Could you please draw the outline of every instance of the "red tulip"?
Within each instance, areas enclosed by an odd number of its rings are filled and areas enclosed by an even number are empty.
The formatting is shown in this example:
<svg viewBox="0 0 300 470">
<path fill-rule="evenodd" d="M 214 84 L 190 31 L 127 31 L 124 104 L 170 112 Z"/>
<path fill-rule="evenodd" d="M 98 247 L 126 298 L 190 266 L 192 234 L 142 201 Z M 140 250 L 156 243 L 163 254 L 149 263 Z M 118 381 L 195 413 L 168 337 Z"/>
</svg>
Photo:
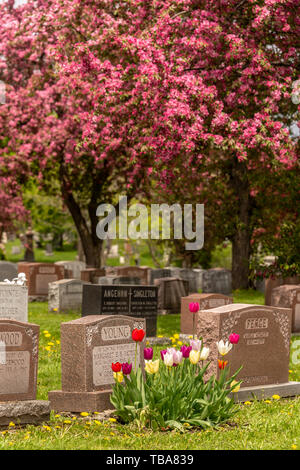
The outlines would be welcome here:
<svg viewBox="0 0 300 470">
<path fill-rule="evenodd" d="M 240 338 L 239 334 L 232 333 L 231 335 L 230 333 L 229 340 L 231 344 L 237 344 L 239 342 L 239 338 Z"/>
<path fill-rule="evenodd" d="M 137 329 L 137 328 L 132 331 L 132 339 L 137 342 L 141 342 L 143 339 L 145 335 L 145 331 L 142 329 Z"/>
<path fill-rule="evenodd" d="M 200 307 L 199 308 L 199 303 L 197 302 L 193 302 L 189 303 L 189 309 L 191 313 L 196 313 L 198 312 Z"/>
<path fill-rule="evenodd" d="M 111 367 L 113 371 L 114 372 L 120 372 L 122 368 L 122 364 L 118 362 L 114 363 L 113 362 Z"/>
</svg>

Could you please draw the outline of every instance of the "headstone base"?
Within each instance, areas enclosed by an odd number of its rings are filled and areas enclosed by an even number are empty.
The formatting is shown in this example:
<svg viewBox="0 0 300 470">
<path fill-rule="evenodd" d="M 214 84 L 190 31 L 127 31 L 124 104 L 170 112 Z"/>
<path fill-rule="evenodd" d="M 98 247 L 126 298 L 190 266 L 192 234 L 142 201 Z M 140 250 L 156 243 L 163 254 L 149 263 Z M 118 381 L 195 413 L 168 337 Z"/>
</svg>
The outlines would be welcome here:
<svg viewBox="0 0 300 470">
<path fill-rule="evenodd" d="M 110 401 L 110 395 L 112 391 L 111 389 L 106 389 L 108 390 L 89 392 L 77 392 L 61 391 L 57 390 L 48 392 L 48 398 L 50 402 L 50 408 L 56 412 L 99 412 L 107 410 L 112 408 L 112 405 Z"/>
<path fill-rule="evenodd" d="M 48 299 L 48 294 L 46 295 L 29 295 L 28 297 L 28 301 L 31 302 L 46 302 Z"/>
<path fill-rule="evenodd" d="M 39 400 L 26 400 L 22 401 L 16 401 L 0 402 L 0 428 L 6 427 L 12 422 L 16 425 L 26 425 L 28 424 L 39 425 L 50 420 L 50 405 L 49 401 Z"/>
<path fill-rule="evenodd" d="M 256 399 L 261 400 L 265 399 L 270 398 L 274 395 L 278 395 L 282 398 L 287 397 L 294 397 L 300 395 L 300 382 L 287 382 L 289 383 L 266 385 L 262 386 L 248 387 L 243 387 L 237 392 L 231 395 L 235 398 L 235 402 L 244 402 L 250 400 Z"/>
</svg>

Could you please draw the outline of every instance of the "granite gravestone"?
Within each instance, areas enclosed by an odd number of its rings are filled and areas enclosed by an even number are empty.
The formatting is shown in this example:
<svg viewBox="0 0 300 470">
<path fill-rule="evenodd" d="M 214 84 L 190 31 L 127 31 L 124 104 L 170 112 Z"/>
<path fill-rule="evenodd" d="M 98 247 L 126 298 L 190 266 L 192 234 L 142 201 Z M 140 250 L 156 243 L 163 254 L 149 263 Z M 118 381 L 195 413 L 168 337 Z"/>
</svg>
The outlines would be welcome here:
<svg viewBox="0 0 300 470">
<path fill-rule="evenodd" d="M 267 278 L 265 280 L 265 305 L 271 305 L 272 290 L 277 287 L 281 286 L 282 285 L 295 285 L 300 284 L 300 277 L 298 276 L 290 276 L 292 277 L 281 278 L 283 277 Z"/>
<path fill-rule="evenodd" d="M 184 268 L 172 267 L 170 268 L 169 268 L 171 272 L 171 277 L 174 277 L 182 279 L 188 281 L 189 285 L 189 293 L 197 293 L 198 291 L 198 273 L 197 273 L 192 269 Z"/>
<path fill-rule="evenodd" d="M 28 288 L 28 295 L 34 297 L 42 297 L 47 298 L 48 294 L 48 286 L 50 282 L 53 282 L 64 278 L 64 267 L 60 266 L 50 263 L 18 263 L 18 272 L 24 272 L 26 276 Z"/>
<path fill-rule="evenodd" d="M 23 322 L 28 322 L 28 289 L 26 286 L 1 282 L 0 285 L 0 318 L 6 318 Z"/>
<path fill-rule="evenodd" d="M 117 362 L 131 362 L 135 367 L 136 346 L 137 344 L 137 368 L 140 364 L 143 370 L 143 350 L 145 346 L 145 339 L 140 343 L 135 343 L 132 339 L 132 331 L 136 328 L 145 328 L 145 320 L 124 316 L 115 315 L 111 316 L 96 316 L 92 315 L 61 324 L 61 353 L 62 391 L 51 391 L 48 395 L 51 407 L 54 411 L 64 411 L 77 412 L 86 411 L 90 412 L 101 411 L 113 408 L 109 399 L 114 381 L 111 364 Z"/>
<path fill-rule="evenodd" d="M 55 311 L 58 312 L 67 312 L 71 310 L 74 311 L 81 311 L 83 286 L 83 281 L 76 279 L 63 279 L 49 284 L 48 299 L 48 310 L 51 312 Z"/>
<path fill-rule="evenodd" d="M 156 269 L 150 269 L 149 272 L 149 283 L 154 286 L 154 282 L 157 278 L 158 279 L 166 277 L 172 277 L 171 275 L 171 271 L 170 269 L 158 268 Z"/>
<path fill-rule="evenodd" d="M 191 313 L 189 309 L 189 304 L 196 301 L 199 305 L 199 310 L 206 310 L 233 303 L 232 297 L 227 296 L 220 294 L 192 294 L 188 296 L 181 298 L 181 333 L 190 335 L 193 334 L 193 319 L 195 315 L 195 323 L 198 314 Z"/>
<path fill-rule="evenodd" d="M 95 283 L 95 279 L 101 277 L 105 276 L 105 268 L 95 268 L 91 267 L 93 268 L 86 268 L 82 270 L 81 269 L 81 274 L 80 279 L 85 282 L 90 283 Z"/>
<path fill-rule="evenodd" d="M 70 279 L 81 279 L 81 271 L 86 269 L 86 264 L 81 261 L 78 260 L 74 261 L 59 261 L 54 263 L 59 266 L 63 266 L 65 269 L 65 278 Z"/>
<path fill-rule="evenodd" d="M 180 313 L 181 305 L 181 298 L 187 296 L 189 293 L 189 285 L 188 281 L 181 279 L 175 278 L 169 277 L 171 278 L 163 278 L 157 279 L 153 282 L 158 288 L 158 308 L 160 314 L 165 314 Z"/>
<path fill-rule="evenodd" d="M 231 271 L 227 269 L 219 268 L 211 268 L 213 269 L 205 270 L 202 274 L 202 293 L 218 293 L 228 295 L 232 292 L 232 280 Z"/>
<path fill-rule="evenodd" d="M 1 344 L 0 365 L 0 401 L 35 400 L 36 396 L 37 382 L 38 356 L 39 332 L 39 326 L 34 324 L 21 322 L 7 319 L 0 319 L 0 340 Z"/>
<path fill-rule="evenodd" d="M 145 318 L 146 324 L 146 333 L 148 337 L 156 336 L 157 312 L 157 287 L 153 286 L 111 285 L 110 286 L 91 284 L 85 284 L 83 287 L 82 316 L 93 315 L 126 315 L 138 318 Z"/>
<path fill-rule="evenodd" d="M 95 284 L 106 285 L 140 285 L 141 283 L 140 278 L 129 277 L 117 276 L 107 276 L 103 277 L 95 278 Z"/>
<path fill-rule="evenodd" d="M 117 266 L 113 267 L 106 267 L 105 272 L 106 270 L 106 275 L 111 276 L 120 277 L 135 278 L 139 278 L 142 285 L 147 285 L 148 281 L 148 274 L 149 268 L 144 267 L 132 266 Z"/>
<path fill-rule="evenodd" d="M 196 331 L 198 337 L 203 337 L 204 344 L 210 348 L 209 358 L 211 362 L 208 369 L 209 373 L 219 375 L 217 359 L 227 360 L 230 373 L 236 372 L 241 365 L 243 367 L 236 380 L 242 380 L 241 387 L 249 387 L 288 383 L 289 375 L 290 344 L 292 311 L 288 309 L 258 305 L 238 304 L 231 304 L 207 310 L 200 311 L 197 317 Z M 219 340 L 227 341 L 232 332 L 240 335 L 239 341 L 225 357 L 219 356 L 216 344 Z"/>
<path fill-rule="evenodd" d="M 292 332 L 296 333 L 300 333 L 300 285 L 282 285 L 272 290 L 271 299 L 271 305 L 276 307 L 291 308 L 292 310 Z"/>
<path fill-rule="evenodd" d="M 10 281 L 15 278 L 17 277 L 18 271 L 17 265 L 14 263 L 9 262 L 5 261 L 0 261 L 0 282 L 2 282 L 6 279 L 8 279 Z"/>
</svg>

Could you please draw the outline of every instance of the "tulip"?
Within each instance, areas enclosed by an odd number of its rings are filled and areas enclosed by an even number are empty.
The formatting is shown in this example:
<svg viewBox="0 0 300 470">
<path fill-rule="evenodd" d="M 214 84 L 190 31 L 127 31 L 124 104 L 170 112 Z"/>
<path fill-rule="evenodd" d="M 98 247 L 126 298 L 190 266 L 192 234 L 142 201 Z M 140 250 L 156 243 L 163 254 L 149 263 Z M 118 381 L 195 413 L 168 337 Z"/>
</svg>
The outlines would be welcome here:
<svg viewBox="0 0 300 470">
<path fill-rule="evenodd" d="M 114 372 L 113 375 L 116 381 L 120 383 L 123 381 L 123 374 L 120 370 L 119 372 Z"/>
<path fill-rule="evenodd" d="M 229 340 L 231 344 L 237 344 L 239 342 L 239 338 L 240 338 L 239 334 L 232 333 L 229 337 Z"/>
<path fill-rule="evenodd" d="M 228 361 L 218 360 L 218 365 L 219 369 L 223 370 L 226 366 L 228 363 Z"/>
<path fill-rule="evenodd" d="M 201 340 L 193 339 L 191 340 L 190 341 L 190 345 L 194 351 L 200 351 L 201 349 L 202 342 Z"/>
<path fill-rule="evenodd" d="M 225 355 L 232 349 L 232 344 L 230 344 L 227 340 L 225 344 L 223 340 L 222 340 L 216 343 L 220 355 L 224 356 Z"/>
<path fill-rule="evenodd" d="M 189 303 L 189 309 L 191 313 L 197 313 L 199 310 L 199 303 L 197 302 L 193 302 Z"/>
<path fill-rule="evenodd" d="M 114 363 L 112 363 L 111 367 L 113 371 L 113 372 L 117 373 L 121 371 L 122 367 L 122 364 L 118 362 Z"/>
<path fill-rule="evenodd" d="M 153 350 L 150 346 L 150 348 L 144 348 L 144 359 L 147 360 L 151 360 L 153 357 Z"/>
<path fill-rule="evenodd" d="M 203 361 L 207 359 L 210 351 L 211 350 L 207 347 L 203 347 L 200 353 L 200 360 Z"/>
<path fill-rule="evenodd" d="M 191 350 L 190 352 L 189 359 L 192 364 L 197 364 L 199 362 L 200 358 L 200 351 L 195 350 Z"/>
<path fill-rule="evenodd" d="M 122 366 L 122 371 L 124 375 L 130 375 L 130 374 L 132 370 L 132 364 L 127 363 L 123 363 Z"/>
<path fill-rule="evenodd" d="M 154 374 L 158 372 L 159 368 L 159 359 L 158 359 L 154 361 L 150 360 L 145 361 L 145 368 L 146 372 L 150 374 Z"/>
<path fill-rule="evenodd" d="M 189 358 L 190 351 L 192 350 L 192 346 L 189 346 L 183 345 L 180 350 L 184 358 Z"/>
<path fill-rule="evenodd" d="M 132 339 L 137 342 L 141 342 L 143 339 L 145 335 L 145 331 L 143 329 L 139 329 L 135 328 L 132 332 Z"/>
<path fill-rule="evenodd" d="M 237 393 L 240 389 L 240 385 L 237 381 L 233 380 L 230 385 L 230 387 L 235 387 L 231 390 L 233 393 Z"/>
<path fill-rule="evenodd" d="M 177 365 L 181 363 L 183 358 L 182 352 L 177 350 L 176 349 L 173 353 L 173 365 Z"/>
<path fill-rule="evenodd" d="M 167 352 L 167 350 L 162 350 L 160 351 L 161 357 L 161 359 L 164 360 L 164 356 Z"/>
<path fill-rule="evenodd" d="M 167 366 L 172 367 L 174 362 L 173 359 L 173 354 L 171 353 L 166 352 L 164 355 L 163 360 L 164 360 L 164 364 Z"/>
</svg>

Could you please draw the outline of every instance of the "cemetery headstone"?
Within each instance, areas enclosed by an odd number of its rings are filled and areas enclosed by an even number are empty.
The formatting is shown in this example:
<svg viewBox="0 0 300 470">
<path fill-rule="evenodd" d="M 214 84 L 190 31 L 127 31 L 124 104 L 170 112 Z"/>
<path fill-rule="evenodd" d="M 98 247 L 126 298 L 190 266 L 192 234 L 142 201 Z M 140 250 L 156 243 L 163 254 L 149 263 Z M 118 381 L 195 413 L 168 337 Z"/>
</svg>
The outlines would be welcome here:
<svg viewBox="0 0 300 470">
<path fill-rule="evenodd" d="M 49 282 L 48 297 L 48 306 L 49 312 L 66 312 L 70 310 L 80 312 L 81 310 L 82 303 L 83 281 L 76 279 L 64 279 L 50 283 Z"/>
<path fill-rule="evenodd" d="M 0 341 L 2 346 L 0 357 L 0 401 L 31 400 L 35 400 L 36 396 L 37 384 L 38 355 L 39 333 L 39 325 L 0 318 Z"/>
<path fill-rule="evenodd" d="M 106 285 L 84 284 L 83 289 L 82 316 L 91 315 L 126 315 L 138 318 L 145 318 L 146 324 L 146 333 L 148 337 L 156 336 L 157 312 L 157 287 L 151 286 L 114 285 L 104 286 Z"/>
<path fill-rule="evenodd" d="M 0 282 L 0 318 L 6 318 L 23 322 L 28 322 L 28 288 L 24 285 L 11 284 Z"/>
<path fill-rule="evenodd" d="M 300 333 L 300 285 L 282 285 L 272 290 L 271 299 L 271 305 L 273 306 L 292 309 L 292 333 Z"/>
<path fill-rule="evenodd" d="M 144 268 L 136 266 L 116 266 L 114 267 L 106 267 L 105 272 L 106 270 L 106 275 L 111 276 L 133 278 L 139 278 L 142 285 L 147 285 L 148 281 L 148 274 L 149 268 Z"/>
<path fill-rule="evenodd" d="M 291 323 L 292 315 L 291 309 L 245 304 L 231 304 L 211 309 L 200 311 L 197 317 L 197 337 L 203 337 L 204 344 L 210 348 L 209 361 L 210 359 L 209 373 L 219 374 L 217 359 L 225 359 L 228 363 L 230 373 L 234 373 L 242 366 L 236 380 L 242 380 L 241 388 L 246 387 L 263 386 L 271 384 L 277 384 L 288 383 L 289 373 Z M 225 357 L 219 356 L 216 343 L 221 340 L 227 341 L 232 332 L 240 335 L 239 341 Z"/>
<path fill-rule="evenodd" d="M 77 260 L 73 261 L 59 261 L 54 263 L 59 266 L 63 266 L 65 269 L 65 278 L 72 279 L 76 279 L 80 280 L 81 278 L 81 271 L 86 269 L 86 265 L 84 262 Z"/>
<path fill-rule="evenodd" d="M 18 266 L 19 273 L 24 272 L 26 276 L 27 280 L 29 300 L 40 297 L 43 298 L 48 297 L 48 286 L 50 282 L 53 282 L 64 278 L 64 267 L 60 266 L 50 263 L 19 263 Z"/>
<path fill-rule="evenodd" d="M 149 274 L 149 284 L 154 285 L 154 281 L 157 279 L 163 278 L 166 277 L 172 277 L 171 275 L 171 271 L 170 269 L 162 268 L 158 268 L 154 269 L 150 269 Z"/>
<path fill-rule="evenodd" d="M 189 293 L 189 285 L 188 281 L 181 279 L 169 277 L 170 278 L 160 278 L 155 280 L 154 283 L 158 288 L 158 309 L 160 314 L 170 314 L 174 313 L 176 314 L 180 313 L 181 305 L 181 298 L 187 296 Z"/>
<path fill-rule="evenodd" d="M 198 313 L 194 314 L 189 311 L 189 304 L 196 301 L 199 305 L 199 310 L 206 310 L 233 303 L 232 297 L 227 296 L 220 294 L 192 294 L 188 296 L 181 298 L 181 333 L 190 335 L 193 334 L 193 318 L 195 315 L 195 323 Z"/>
<path fill-rule="evenodd" d="M 53 250 L 52 245 L 51 243 L 47 243 L 46 246 L 45 255 L 48 256 L 53 256 Z"/>
<path fill-rule="evenodd" d="M 17 276 L 18 270 L 17 264 L 5 261 L 0 261 L 0 282 L 2 282 L 6 279 L 8 279 L 10 281 Z"/>
<path fill-rule="evenodd" d="M 265 305 L 271 305 L 272 290 L 277 287 L 281 286 L 282 285 L 295 285 L 300 284 L 300 277 L 298 276 L 290 276 L 292 277 L 281 278 L 283 277 L 270 278 L 266 278 L 265 281 Z"/>
<path fill-rule="evenodd" d="M 56 411 L 64 411 L 77 412 L 86 411 L 90 412 L 107 410 L 113 408 L 109 399 L 114 381 L 111 364 L 117 362 L 131 362 L 134 368 L 135 360 L 136 344 L 132 339 L 132 332 L 134 328 L 145 328 L 145 320 L 124 316 L 115 315 L 109 316 L 96 316 L 92 315 L 61 324 L 61 366 L 62 390 L 51 391 L 48 395 L 51 408 Z M 143 370 L 143 350 L 145 346 L 145 340 L 137 345 L 137 367 L 140 363 Z"/>
<path fill-rule="evenodd" d="M 169 268 L 171 272 L 171 277 L 176 277 L 181 279 L 186 280 L 189 282 L 189 293 L 197 293 L 198 291 L 198 275 L 193 269 L 172 267 L 170 268 Z"/>
<path fill-rule="evenodd" d="M 105 276 L 105 268 L 95 268 L 91 267 L 93 268 L 86 268 L 82 270 L 81 269 L 81 274 L 80 279 L 85 282 L 89 282 L 94 283 L 96 278 Z"/>
<path fill-rule="evenodd" d="M 231 271 L 227 269 L 221 268 L 213 268 L 204 271 L 202 275 L 202 293 L 218 293 L 222 294 L 227 295 L 231 294 L 232 290 L 232 278 Z"/>
<path fill-rule="evenodd" d="M 12 246 L 11 253 L 13 255 L 17 255 L 21 254 L 21 247 L 18 245 L 14 246 Z"/>
<path fill-rule="evenodd" d="M 104 276 L 106 277 L 101 277 L 95 278 L 95 284 L 106 285 L 140 285 L 141 283 L 140 278 L 129 277 L 119 276 Z"/>
</svg>

